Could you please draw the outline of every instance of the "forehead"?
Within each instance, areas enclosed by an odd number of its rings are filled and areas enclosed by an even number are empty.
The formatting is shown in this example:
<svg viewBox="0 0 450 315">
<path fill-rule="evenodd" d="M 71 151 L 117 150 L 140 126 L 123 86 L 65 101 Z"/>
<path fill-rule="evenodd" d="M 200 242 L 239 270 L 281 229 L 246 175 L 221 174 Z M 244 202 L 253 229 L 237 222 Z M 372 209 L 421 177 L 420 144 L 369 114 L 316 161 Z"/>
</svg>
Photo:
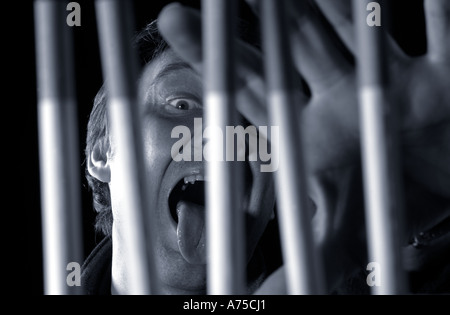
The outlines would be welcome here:
<svg viewBox="0 0 450 315">
<path fill-rule="evenodd" d="M 179 58 L 171 49 L 167 49 L 151 61 L 146 64 L 142 72 L 140 80 L 140 84 L 142 87 L 146 87 L 150 86 L 159 80 L 168 75 L 177 71 L 186 71 L 194 73 L 190 66 Z"/>
</svg>

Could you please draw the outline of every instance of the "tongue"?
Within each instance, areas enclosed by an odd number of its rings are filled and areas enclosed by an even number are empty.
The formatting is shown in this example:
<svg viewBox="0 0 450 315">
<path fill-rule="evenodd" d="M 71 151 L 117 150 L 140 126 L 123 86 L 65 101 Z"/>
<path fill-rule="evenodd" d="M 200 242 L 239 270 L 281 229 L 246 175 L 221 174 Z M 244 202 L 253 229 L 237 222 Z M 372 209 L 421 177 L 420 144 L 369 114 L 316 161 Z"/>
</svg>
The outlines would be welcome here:
<svg viewBox="0 0 450 315">
<path fill-rule="evenodd" d="M 180 252 L 186 261 L 192 264 L 202 264 L 206 263 L 205 232 L 205 219 L 204 217 L 205 213 L 204 206 L 182 200 L 178 202 L 177 207 L 178 222 L 177 231 L 178 244 Z"/>
</svg>

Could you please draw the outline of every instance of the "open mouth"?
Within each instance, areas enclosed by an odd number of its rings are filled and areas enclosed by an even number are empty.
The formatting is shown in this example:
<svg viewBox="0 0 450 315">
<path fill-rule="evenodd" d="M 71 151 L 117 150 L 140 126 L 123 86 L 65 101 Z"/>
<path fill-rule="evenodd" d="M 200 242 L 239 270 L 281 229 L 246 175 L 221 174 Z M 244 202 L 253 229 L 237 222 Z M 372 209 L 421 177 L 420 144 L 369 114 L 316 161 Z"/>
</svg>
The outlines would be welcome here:
<svg viewBox="0 0 450 315">
<path fill-rule="evenodd" d="M 205 218 L 205 178 L 203 174 L 187 175 L 177 182 L 171 191 L 168 199 L 168 203 L 170 214 L 176 224 L 177 243 L 181 254 L 186 261 L 192 264 L 202 264 L 206 263 L 205 233 L 206 235 Z M 245 163 L 245 186 L 243 190 L 245 193 L 242 206 L 246 209 L 248 207 L 253 181 L 253 177 L 251 171 L 250 166 Z"/>
<path fill-rule="evenodd" d="M 191 175 L 183 178 L 175 185 L 170 194 L 168 202 L 169 202 L 169 207 L 172 218 L 178 223 L 178 218 L 177 207 L 179 203 L 183 201 L 187 202 L 204 207 L 205 205 L 205 180 L 203 175 Z"/>
<path fill-rule="evenodd" d="M 205 208 L 205 177 L 200 174 L 195 175 L 190 175 L 183 178 L 172 188 L 168 201 L 171 216 L 177 224 L 179 220 L 178 216 L 179 214 L 177 209 L 180 202 L 186 202 Z M 253 178 L 250 167 L 246 164 L 245 171 L 245 188 L 244 205 L 246 207 L 253 182 Z"/>
<path fill-rule="evenodd" d="M 205 233 L 205 180 L 203 175 L 197 174 L 187 176 L 181 179 L 173 188 L 169 196 L 168 202 L 171 215 L 176 224 L 177 243 L 179 251 L 185 260 L 192 264 L 206 264 Z"/>
</svg>

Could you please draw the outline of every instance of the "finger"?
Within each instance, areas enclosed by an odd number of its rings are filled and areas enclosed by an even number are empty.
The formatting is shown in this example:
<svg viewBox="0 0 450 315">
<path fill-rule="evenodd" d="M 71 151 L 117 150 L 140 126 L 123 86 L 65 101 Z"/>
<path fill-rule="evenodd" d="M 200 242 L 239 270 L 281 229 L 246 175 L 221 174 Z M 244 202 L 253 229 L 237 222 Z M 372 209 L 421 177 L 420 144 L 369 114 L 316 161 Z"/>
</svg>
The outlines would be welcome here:
<svg viewBox="0 0 450 315">
<path fill-rule="evenodd" d="M 289 11 L 293 29 L 292 36 L 292 45 L 294 62 L 297 68 L 309 85 L 313 94 L 327 89 L 352 69 L 348 60 L 344 56 L 343 52 L 336 46 L 325 27 L 318 18 L 317 14 L 305 0 L 291 0 Z"/>
<path fill-rule="evenodd" d="M 428 53 L 429 58 L 434 61 L 441 61 L 448 60 L 450 53 L 450 1 L 446 0 L 425 0 L 425 10 L 427 29 Z"/>
<path fill-rule="evenodd" d="M 316 3 L 320 9 L 320 10 L 331 24 L 341 40 L 351 52 L 355 52 L 354 29 L 352 18 L 352 5 L 351 0 L 335 0 L 331 1 L 327 0 L 315 0 Z"/>
<path fill-rule="evenodd" d="M 352 0 L 335 0 L 331 1 L 327 0 L 313 0 L 317 5 L 340 39 L 349 51 L 355 55 L 356 55 L 355 29 L 353 21 L 353 17 Z M 387 33 L 386 40 L 386 47 L 389 58 L 394 59 L 398 59 L 406 56 L 391 36 Z M 368 14 L 368 12 L 364 12 L 363 14 Z"/>
<path fill-rule="evenodd" d="M 165 7 L 161 12 L 158 18 L 158 27 L 161 34 L 178 56 L 193 67 L 200 75 L 202 72 L 202 44 L 201 17 L 200 13 L 196 10 L 176 4 L 172 4 Z M 237 40 L 236 45 L 237 62 L 236 66 L 237 76 L 237 106 L 239 111 L 253 124 L 259 126 L 267 125 L 267 113 L 264 100 L 265 94 L 265 89 L 262 70 L 262 62 L 260 54 L 257 50 L 242 42 Z"/>
<path fill-rule="evenodd" d="M 202 69 L 201 21 L 199 13 L 193 9 L 185 7 L 178 3 L 173 3 L 164 7 L 158 17 L 157 23 L 159 31 L 171 48 L 177 53 L 179 57 L 190 64 L 197 72 L 201 73 Z"/>
</svg>

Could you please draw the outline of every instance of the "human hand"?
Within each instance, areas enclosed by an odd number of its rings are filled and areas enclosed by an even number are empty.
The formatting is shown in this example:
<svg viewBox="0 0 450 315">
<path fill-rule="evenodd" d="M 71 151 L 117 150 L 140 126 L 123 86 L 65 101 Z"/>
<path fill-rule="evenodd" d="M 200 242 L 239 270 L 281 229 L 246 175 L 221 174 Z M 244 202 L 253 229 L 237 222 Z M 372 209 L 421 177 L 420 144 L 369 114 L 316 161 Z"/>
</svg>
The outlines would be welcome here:
<svg viewBox="0 0 450 315">
<path fill-rule="evenodd" d="M 326 261 L 333 260 L 332 264 L 326 264 L 330 288 L 334 287 L 342 270 L 353 268 L 363 252 L 352 258 L 351 248 L 362 248 L 364 241 L 364 223 L 360 173 L 359 122 L 356 72 L 353 65 L 333 39 L 314 9 L 307 1 L 290 1 L 289 19 L 293 27 L 291 36 L 294 67 L 311 89 L 311 97 L 303 96 L 301 121 L 312 196 L 317 206 L 317 213 L 314 220 L 318 240 L 325 253 Z M 388 42 L 388 70 L 391 80 L 388 90 L 392 106 L 397 106 L 400 113 L 399 125 L 404 158 L 405 173 L 427 193 L 436 194 L 445 199 L 450 197 L 450 173 L 448 161 L 450 157 L 450 75 L 450 39 L 450 4 L 444 0 L 425 0 L 429 51 L 425 56 L 410 58 L 392 40 Z M 238 97 L 237 108 L 255 126 L 269 125 L 265 103 L 265 89 L 261 53 L 239 40 L 237 44 Z M 188 62 L 200 73 L 202 68 L 200 15 L 193 10 L 178 6 L 170 6 L 159 15 L 159 29 L 169 44 L 181 58 Z M 341 42 L 357 59 L 351 14 L 351 0 L 316 0 L 314 2 L 333 27 Z M 425 215 L 422 207 L 413 207 L 407 222 L 413 226 L 412 234 L 448 213 L 445 207 L 431 210 Z M 332 259 L 337 256 L 347 257 L 341 260 Z M 251 0 L 251 4 L 255 9 L 257 4 Z"/>
<path fill-rule="evenodd" d="M 305 138 L 305 152 L 309 166 L 312 194 L 318 206 L 315 222 L 318 238 L 324 252 L 329 286 L 334 287 L 345 270 L 354 270 L 363 257 L 353 253 L 361 253 L 364 243 L 364 223 L 362 213 L 361 186 L 359 170 L 359 131 L 356 71 L 334 43 L 312 8 L 305 2 L 292 1 L 290 13 L 294 31 L 292 38 L 293 54 L 297 69 L 308 83 L 312 91 L 312 96 L 304 111 L 303 130 Z M 414 58 L 407 56 L 391 38 L 387 46 L 388 58 L 387 69 L 391 80 L 387 92 L 390 97 L 390 106 L 396 106 L 399 113 L 399 128 L 404 170 L 406 205 L 406 237 L 411 237 L 435 225 L 450 214 L 449 199 L 450 187 L 450 94 L 448 90 L 450 63 L 450 4 L 446 1 L 429 0 L 424 2 L 427 21 L 428 51 L 426 55 Z M 316 0 L 317 5 L 328 20 L 348 50 L 357 58 L 351 15 L 351 0 L 330 1 Z"/>
</svg>

